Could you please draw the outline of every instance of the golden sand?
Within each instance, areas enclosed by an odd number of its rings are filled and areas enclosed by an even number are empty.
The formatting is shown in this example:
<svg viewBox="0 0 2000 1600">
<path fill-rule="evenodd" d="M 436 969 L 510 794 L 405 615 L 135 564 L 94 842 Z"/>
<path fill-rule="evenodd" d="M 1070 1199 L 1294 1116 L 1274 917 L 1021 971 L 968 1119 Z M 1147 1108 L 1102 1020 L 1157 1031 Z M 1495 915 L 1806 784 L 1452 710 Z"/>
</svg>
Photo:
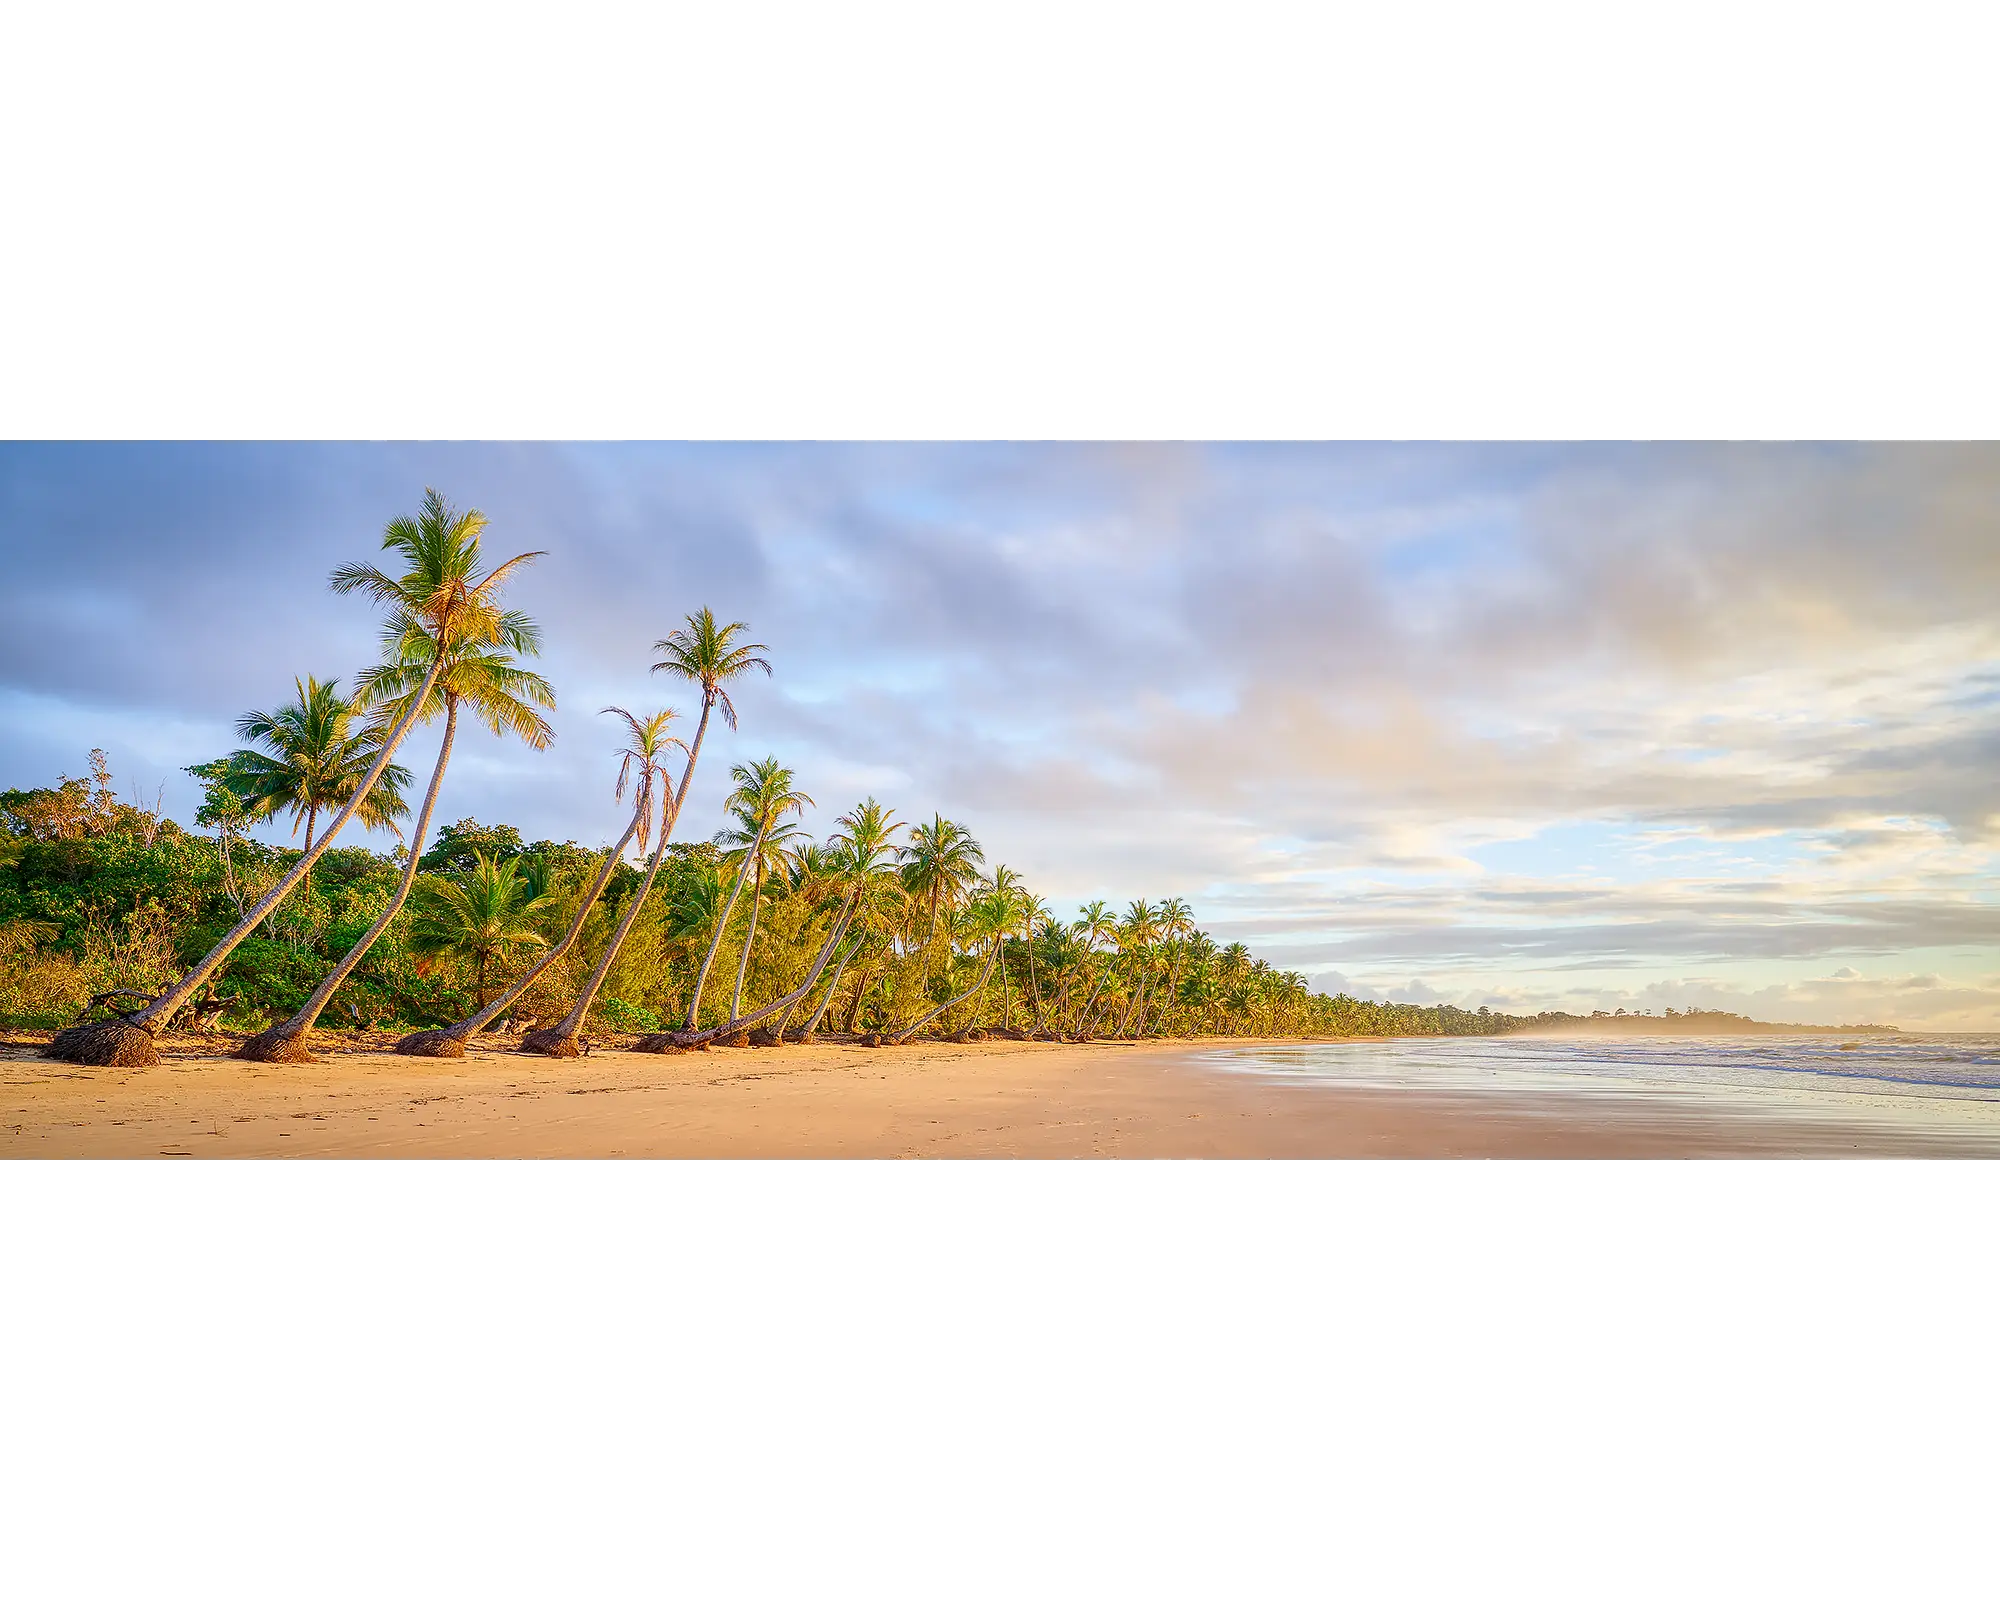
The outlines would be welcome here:
<svg viewBox="0 0 2000 1600">
<path fill-rule="evenodd" d="M 1120 1157 L 1579 1157 L 1963 1154 L 1949 1138 L 1806 1124 L 1765 1125 L 1699 1112 L 1550 1094 L 1465 1096 L 1281 1081 L 1214 1070 L 1214 1044 L 937 1043 L 882 1050 L 844 1044 L 732 1049 L 665 1057 L 601 1050 L 575 1062 L 520 1055 L 500 1041 L 477 1044 L 464 1060 L 426 1060 L 330 1043 L 318 1065 L 262 1065 L 228 1059 L 217 1041 L 173 1041 L 160 1065 L 138 1074 L 46 1061 L 22 1038 L 0 1048 L 0 1155 L 19 1157 Z"/>
</svg>

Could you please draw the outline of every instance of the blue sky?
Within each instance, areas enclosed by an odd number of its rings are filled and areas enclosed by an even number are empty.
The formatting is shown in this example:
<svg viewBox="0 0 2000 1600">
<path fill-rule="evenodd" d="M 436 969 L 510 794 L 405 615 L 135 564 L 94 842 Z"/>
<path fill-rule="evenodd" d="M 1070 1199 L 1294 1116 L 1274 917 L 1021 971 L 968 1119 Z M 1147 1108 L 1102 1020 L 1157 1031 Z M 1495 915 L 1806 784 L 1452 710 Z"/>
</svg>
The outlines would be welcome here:
<svg viewBox="0 0 2000 1600">
<path fill-rule="evenodd" d="M 742 696 L 743 728 L 715 747 L 695 803 L 712 816 L 730 761 L 776 752 L 797 767 L 821 826 L 869 792 L 911 817 L 942 808 L 1057 904 L 1183 893 L 1206 925 L 1334 988 L 1528 1008 L 1718 1004 L 1764 1016 L 1964 1026 L 2000 1024 L 2000 797 L 2000 452 L 1975 446 L 206 445 L 0 445 L 0 529 L 11 579 L 0 597 L 0 785 L 46 784 L 103 745 L 124 789 L 166 784 L 168 811 L 186 820 L 195 794 L 178 768 L 226 751 L 235 715 L 283 699 L 295 673 L 350 678 L 373 651 L 372 613 L 324 588 L 332 565 L 374 551 L 383 522 L 414 507 L 426 484 L 489 515 L 494 553 L 547 548 L 516 594 L 545 624 L 560 736 L 541 756 L 481 735 L 461 743 L 441 808 L 590 843 L 615 835 L 613 728 L 595 710 L 672 701 L 646 670 L 651 644 L 696 605 L 748 620 L 778 670 Z"/>
</svg>

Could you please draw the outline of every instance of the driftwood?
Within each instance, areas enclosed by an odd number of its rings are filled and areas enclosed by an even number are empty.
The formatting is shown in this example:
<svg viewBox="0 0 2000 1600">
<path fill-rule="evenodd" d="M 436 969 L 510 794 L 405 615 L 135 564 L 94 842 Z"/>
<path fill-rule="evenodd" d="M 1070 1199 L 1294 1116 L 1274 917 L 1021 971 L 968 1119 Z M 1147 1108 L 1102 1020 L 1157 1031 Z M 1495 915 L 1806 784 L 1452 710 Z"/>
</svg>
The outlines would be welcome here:
<svg viewBox="0 0 2000 1600">
<path fill-rule="evenodd" d="M 103 1005 L 115 1015 L 121 1018 L 134 1015 L 152 1003 L 157 997 L 151 993 L 123 988 L 117 988 L 91 997 L 84 1009 L 85 1014 Z M 140 1005 L 123 1011 L 107 1006 L 106 1002 L 117 996 L 131 997 L 140 1000 Z"/>
</svg>

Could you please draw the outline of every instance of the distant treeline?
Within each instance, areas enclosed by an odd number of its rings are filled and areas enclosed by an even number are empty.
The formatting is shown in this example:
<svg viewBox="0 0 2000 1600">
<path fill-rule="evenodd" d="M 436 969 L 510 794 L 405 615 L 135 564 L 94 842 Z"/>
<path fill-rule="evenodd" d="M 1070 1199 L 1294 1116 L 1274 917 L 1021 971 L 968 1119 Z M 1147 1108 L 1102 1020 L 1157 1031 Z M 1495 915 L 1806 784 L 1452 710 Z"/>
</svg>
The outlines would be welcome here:
<svg viewBox="0 0 2000 1600">
<path fill-rule="evenodd" d="M 972 989 L 985 953 L 995 956 L 988 977 L 937 1031 L 1002 1030 L 1063 1037 L 1489 1035 L 1536 1029 L 1703 1032 L 1775 1030 L 1723 1011 L 1523 1016 L 1322 995 L 1235 944 L 1220 946 L 1194 926 L 1181 902 L 1134 902 L 1121 916 L 1096 903 L 1068 921 L 1001 881 L 1012 910 L 994 935 L 994 881 L 972 873 L 978 847 L 963 836 L 949 841 L 967 861 L 958 878 L 915 855 L 874 878 L 852 953 L 811 1002 L 831 1032 L 890 1031 L 948 995 Z M 210 835 L 118 799 L 102 752 L 92 752 L 93 777 L 0 794 L 0 1024 L 53 1028 L 75 1023 L 95 995 L 161 993 L 299 859 L 300 852 L 251 840 L 225 819 Z M 525 841 L 515 827 L 466 819 L 443 827 L 419 860 L 415 893 L 341 988 L 320 1027 L 395 1029 L 440 1026 L 485 1002 L 571 921 L 605 858 L 573 842 Z M 620 947 L 589 1024 L 595 1033 L 646 1031 L 688 1015 L 695 979 L 709 965 L 730 977 L 702 996 L 699 1018 L 710 1022 L 791 992 L 809 970 L 842 879 L 822 847 L 806 842 L 769 858 L 762 880 L 730 901 L 745 852 L 725 840 L 669 844 L 656 884 Z M 306 880 L 229 957 L 195 1016 L 252 1031 L 294 1014 L 388 905 L 407 857 L 346 845 L 327 850 Z M 561 1016 L 643 880 L 638 868 L 619 862 L 569 956 L 547 969 L 513 1008 L 516 1021 Z M 985 922 L 965 921 L 967 908 L 982 906 Z"/>
</svg>

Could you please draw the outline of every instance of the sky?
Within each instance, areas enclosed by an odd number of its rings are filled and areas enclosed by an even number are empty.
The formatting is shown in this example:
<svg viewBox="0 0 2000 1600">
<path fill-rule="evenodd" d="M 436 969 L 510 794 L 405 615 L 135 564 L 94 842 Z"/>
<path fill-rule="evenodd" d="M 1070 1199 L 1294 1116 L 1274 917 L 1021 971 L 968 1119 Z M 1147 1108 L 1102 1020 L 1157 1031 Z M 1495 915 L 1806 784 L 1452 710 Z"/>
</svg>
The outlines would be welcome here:
<svg viewBox="0 0 2000 1600">
<path fill-rule="evenodd" d="M 695 786 L 690 837 L 715 827 L 730 763 L 775 753 L 796 769 L 817 833 L 868 794 L 910 819 L 952 816 L 1063 913 L 1085 899 L 1186 896 L 1203 927 L 1337 992 L 1523 1011 L 1718 1006 L 1763 1018 L 1951 1029 L 2000 1027 L 2000 451 L 1987 446 L 1300 445 L 0 444 L 0 788 L 48 785 L 104 747 L 122 795 L 164 788 L 167 814 L 190 822 L 197 786 L 178 769 L 233 749 L 236 716 L 287 699 L 295 674 L 350 680 L 375 657 L 376 613 L 325 585 L 336 563 L 374 557 L 384 522 L 415 511 L 427 485 L 487 515 L 493 557 L 545 549 L 509 594 L 544 624 L 558 738 L 546 753 L 462 732 L 439 813 L 514 823 L 528 836 L 606 843 L 621 830 L 610 706 L 693 708 L 685 691 L 648 671 L 654 642 L 703 604 L 768 646 L 775 675 L 741 690 L 739 731 L 713 730 Z M 400 759 L 426 773 L 435 732 L 417 734 Z"/>
</svg>

